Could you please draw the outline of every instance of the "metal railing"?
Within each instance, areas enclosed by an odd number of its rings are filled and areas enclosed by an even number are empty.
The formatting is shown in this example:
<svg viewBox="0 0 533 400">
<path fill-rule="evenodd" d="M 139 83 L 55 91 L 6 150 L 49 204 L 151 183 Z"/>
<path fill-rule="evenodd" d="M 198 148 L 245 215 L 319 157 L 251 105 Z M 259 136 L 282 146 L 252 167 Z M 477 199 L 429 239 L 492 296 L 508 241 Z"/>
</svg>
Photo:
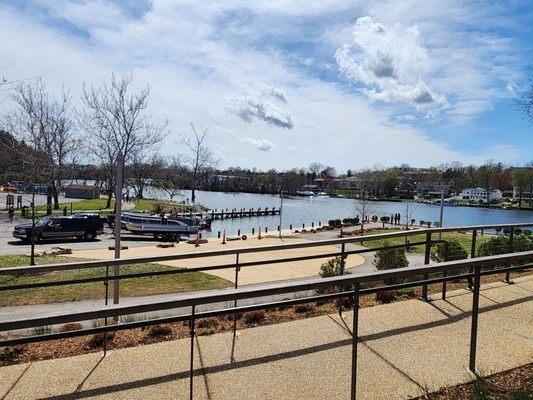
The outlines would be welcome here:
<svg viewBox="0 0 533 400">
<path fill-rule="evenodd" d="M 225 315 L 234 315 L 234 335 L 236 331 L 235 314 L 273 307 L 344 298 L 350 298 L 354 306 L 353 344 L 357 343 L 357 320 L 359 295 L 403 288 L 422 286 L 422 299 L 428 300 L 428 284 L 443 283 L 443 299 L 446 294 L 446 282 L 458 279 L 468 279 L 473 293 L 470 369 L 475 372 L 475 362 L 480 276 L 505 272 L 507 284 L 512 271 L 529 269 L 533 260 L 533 251 L 446 262 L 430 266 L 429 261 L 432 244 L 446 241 L 431 239 L 434 233 L 472 231 L 471 256 L 475 256 L 477 232 L 481 230 L 498 229 L 508 230 L 511 251 L 515 228 L 533 226 L 533 222 L 520 224 L 490 225 L 444 228 L 432 228 L 302 243 L 291 243 L 267 246 L 175 254 L 160 256 L 69 263 L 0 269 L 0 275 L 30 276 L 45 272 L 106 267 L 106 275 L 87 278 L 0 286 L 0 291 L 57 286 L 95 282 L 103 282 L 105 287 L 105 306 L 90 311 L 52 315 L 26 319 L 14 319 L 0 323 L 0 332 L 99 319 L 105 319 L 106 325 L 65 332 L 57 332 L 36 336 L 8 338 L 0 341 L 0 347 L 65 338 L 130 329 L 165 323 L 188 321 L 190 326 L 191 346 L 191 399 L 193 386 L 193 343 L 195 335 L 195 321 L 200 318 Z M 345 244 L 416 235 L 425 234 L 425 241 L 385 247 L 394 248 L 424 245 L 424 266 L 326 278 L 301 279 L 290 282 L 238 287 L 238 276 L 241 268 L 250 266 L 301 261 L 320 258 L 341 257 L 343 267 L 347 255 L 375 251 L 380 248 L 368 248 L 348 251 Z M 116 279 L 127 279 L 172 274 L 235 268 L 235 289 L 214 290 L 207 293 L 188 293 L 175 300 L 129 305 L 107 305 L 108 283 Z M 109 275 L 109 266 L 126 266 L 141 263 L 191 259 L 235 254 L 235 263 L 172 270 L 122 274 L 115 277 Z M 241 262 L 238 255 L 244 254 L 323 246 L 340 245 L 340 251 L 293 257 Z M 106 319 L 131 314 L 147 313 L 173 309 L 181 307 L 191 307 L 191 313 L 147 320 L 108 325 Z M 303 298 L 268 302 L 244 306 L 237 306 L 239 300 L 256 299 L 265 296 L 288 294 L 301 291 L 307 293 L 330 288 L 343 288 L 340 292 L 307 296 Z M 361 289 L 362 284 L 392 279 L 400 279 L 414 276 L 423 276 L 417 281 Z M 197 306 L 232 301 L 234 306 L 207 311 L 197 312 Z M 357 349 L 354 344 L 352 359 L 352 398 L 355 398 Z M 230 359 L 233 360 L 235 341 L 233 342 Z M 104 345 L 104 353 L 107 348 L 107 340 Z M 512 265 L 518 261 L 523 265 Z M 469 272 L 456 273 L 465 269 Z"/>
<path fill-rule="evenodd" d="M 198 319 L 209 317 L 227 315 L 276 307 L 343 298 L 351 298 L 354 311 L 352 334 L 352 366 L 351 399 L 355 399 L 356 383 L 358 323 L 359 297 L 364 294 L 376 293 L 380 291 L 438 283 L 469 277 L 473 277 L 473 298 L 469 369 L 475 373 L 480 282 L 480 276 L 533 268 L 533 251 L 518 253 L 447 262 L 430 266 L 421 266 L 360 274 L 353 276 L 347 275 L 328 278 L 315 278 L 283 283 L 274 283 L 257 286 L 247 286 L 235 289 L 214 290 L 209 293 L 191 293 L 177 300 L 173 300 L 133 305 L 114 305 L 84 312 L 58 314 L 41 317 L 0 322 L 0 331 L 4 331 L 83 321 L 100 318 L 108 318 L 116 316 L 166 310 L 181 307 L 191 307 L 191 314 L 89 328 L 73 331 L 53 333 L 36 336 L 0 340 L 0 346 L 7 346 L 123 330 L 165 323 L 188 321 L 191 341 L 189 378 L 191 400 L 193 395 L 195 325 Z M 343 287 L 341 292 L 314 295 L 298 299 L 269 302 L 247 306 L 237 306 L 205 312 L 196 312 L 196 308 L 201 305 L 225 301 L 235 301 L 298 291 L 313 291 Z M 423 276 L 427 274 L 438 274 L 442 276 L 405 283 L 400 283 L 368 288 L 360 288 L 363 283 L 397 280 L 414 276 Z M 473 272 L 456 274 L 457 270 L 473 269 Z M 518 262 L 522 265 L 511 265 Z"/>
<path fill-rule="evenodd" d="M 0 285 L 0 292 L 7 291 L 99 282 L 103 282 L 105 303 L 108 303 L 109 281 L 117 281 L 128 279 L 170 275 L 194 272 L 205 272 L 224 269 L 235 269 L 235 287 L 238 287 L 239 272 L 243 268 L 260 265 L 277 264 L 327 258 L 340 257 L 344 268 L 346 258 L 353 254 L 360 254 L 377 251 L 386 247 L 377 247 L 353 250 L 347 250 L 346 245 L 352 243 L 362 243 L 404 237 L 407 243 L 387 247 L 388 249 L 399 248 L 408 248 L 424 245 L 424 264 L 429 264 L 432 245 L 441 242 L 447 243 L 441 239 L 433 240 L 432 234 L 451 232 L 472 232 L 470 257 L 475 258 L 476 240 L 478 231 L 497 230 L 508 230 L 510 251 L 512 250 L 515 229 L 533 226 L 533 222 L 529 223 L 488 225 L 439 228 L 416 229 L 387 233 L 362 236 L 295 243 L 286 243 L 275 245 L 193 252 L 154 256 L 75 262 L 8 268 L 0 268 L 0 276 L 11 275 L 16 277 L 38 275 L 49 272 L 78 270 L 105 267 L 105 275 L 100 276 L 76 279 L 54 280 L 24 284 L 16 284 Z M 224 264 L 218 264 L 189 268 L 131 273 L 110 276 L 109 267 L 121 267 L 134 266 L 134 264 L 196 259 L 229 255 L 235 255 L 235 262 Z M 340 249 L 336 251 L 303 256 L 268 259 L 245 262 L 240 261 L 240 255 L 254 253 L 269 253 L 275 251 L 330 246 L 340 245 Z M 425 240 L 420 242 L 408 242 L 408 236 L 425 234 Z M 422 298 L 426 300 L 430 300 L 427 293 L 427 285 L 423 285 Z M 510 272 L 505 277 L 506 282 L 510 282 Z M 472 288 L 472 280 L 469 278 L 469 287 Z M 446 295 L 443 288 L 443 297 Z"/>
</svg>

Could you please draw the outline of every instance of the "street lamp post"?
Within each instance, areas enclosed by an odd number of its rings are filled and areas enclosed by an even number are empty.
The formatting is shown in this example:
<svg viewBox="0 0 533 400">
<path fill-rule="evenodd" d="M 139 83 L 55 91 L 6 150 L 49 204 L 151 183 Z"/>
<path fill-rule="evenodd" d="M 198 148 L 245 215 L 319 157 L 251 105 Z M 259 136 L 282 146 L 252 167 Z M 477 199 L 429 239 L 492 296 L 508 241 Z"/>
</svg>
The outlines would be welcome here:
<svg viewBox="0 0 533 400">
<path fill-rule="evenodd" d="M 280 225 L 279 234 L 279 238 L 282 239 L 282 222 L 283 204 L 283 190 L 281 187 L 280 192 L 280 211 L 279 216 L 280 214 L 280 218 L 279 227 Z"/>
<path fill-rule="evenodd" d="M 32 213 L 32 219 L 31 240 L 31 244 L 30 261 L 30 265 L 35 265 L 35 186 L 36 185 L 32 184 L 32 199 L 31 203 Z"/>
<path fill-rule="evenodd" d="M 444 187 L 441 192 L 440 207 L 439 227 L 440 228 L 442 228 L 443 223 L 444 205 Z M 439 231 L 439 240 L 441 239 L 442 235 L 441 231 L 440 233 Z"/>
<path fill-rule="evenodd" d="M 115 259 L 120 259 L 121 243 L 121 208 L 122 192 L 123 180 L 124 158 L 122 152 L 119 152 L 116 161 L 117 174 L 116 176 L 115 209 L 115 224 L 114 228 L 115 240 Z M 114 269 L 113 296 L 113 304 L 119 304 L 119 279 L 117 279 L 120 274 L 120 266 L 115 264 Z"/>
</svg>

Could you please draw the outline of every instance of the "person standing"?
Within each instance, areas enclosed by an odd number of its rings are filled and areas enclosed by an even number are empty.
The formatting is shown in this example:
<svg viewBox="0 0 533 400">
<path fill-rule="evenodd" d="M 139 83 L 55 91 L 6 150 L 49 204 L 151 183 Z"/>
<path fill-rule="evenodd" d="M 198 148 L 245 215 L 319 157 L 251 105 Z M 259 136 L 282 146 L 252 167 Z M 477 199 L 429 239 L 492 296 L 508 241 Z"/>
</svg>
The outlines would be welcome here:
<svg viewBox="0 0 533 400">
<path fill-rule="evenodd" d="M 15 211 L 14 211 L 13 207 L 10 207 L 8 210 L 8 218 L 10 223 L 14 222 L 13 221 Z"/>
</svg>

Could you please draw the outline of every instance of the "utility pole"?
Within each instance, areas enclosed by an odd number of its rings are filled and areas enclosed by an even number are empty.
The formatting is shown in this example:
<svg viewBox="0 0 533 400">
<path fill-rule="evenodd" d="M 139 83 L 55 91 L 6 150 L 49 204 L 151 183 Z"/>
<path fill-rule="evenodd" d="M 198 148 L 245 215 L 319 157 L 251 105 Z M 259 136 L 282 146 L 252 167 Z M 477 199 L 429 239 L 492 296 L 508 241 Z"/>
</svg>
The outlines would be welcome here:
<svg viewBox="0 0 533 400">
<path fill-rule="evenodd" d="M 439 223 L 439 227 L 442 228 L 443 222 L 444 204 L 444 189 L 443 187 L 441 192 L 440 207 L 440 212 Z M 443 233 L 439 232 L 439 241 L 441 238 L 442 234 Z"/>
<path fill-rule="evenodd" d="M 115 238 L 115 259 L 120 259 L 121 243 L 121 208 L 122 192 L 123 180 L 124 158 L 122 153 L 120 150 L 116 159 L 116 170 L 117 168 L 116 176 L 115 199 L 115 224 L 114 228 Z M 114 269 L 113 296 L 113 304 L 119 304 L 119 279 L 117 279 L 120 274 L 120 266 L 115 264 Z"/>
</svg>

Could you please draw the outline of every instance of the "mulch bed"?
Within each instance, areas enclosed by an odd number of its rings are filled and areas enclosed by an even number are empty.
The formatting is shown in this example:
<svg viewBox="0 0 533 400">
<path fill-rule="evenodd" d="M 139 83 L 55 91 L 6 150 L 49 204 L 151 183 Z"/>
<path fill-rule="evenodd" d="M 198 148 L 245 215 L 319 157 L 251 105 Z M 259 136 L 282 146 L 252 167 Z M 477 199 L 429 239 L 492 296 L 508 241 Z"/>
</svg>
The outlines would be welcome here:
<svg viewBox="0 0 533 400">
<path fill-rule="evenodd" d="M 0 347 L 0 366 L 92 353 L 102 351 L 103 335 L 99 334 L 9 347 Z M 339 312 L 337 301 L 315 302 L 295 306 L 275 307 L 265 310 L 261 310 L 238 315 L 236 328 L 240 330 L 258 326 L 274 324 Z M 117 349 L 189 337 L 189 328 L 187 322 L 175 323 L 127 330 L 110 333 L 108 337 L 108 349 Z M 233 315 L 219 317 L 213 317 L 197 320 L 196 331 L 197 335 L 209 335 L 233 330 Z M 421 288 L 417 288 L 410 291 L 400 291 L 389 295 L 393 297 L 389 299 L 383 296 L 378 297 L 374 294 L 361 296 L 360 301 L 360 307 L 367 307 L 392 301 L 401 301 L 415 298 L 421 294 Z M 486 276 L 482 278 L 482 283 L 496 282 L 503 280 L 503 274 Z M 447 291 L 465 288 L 465 281 L 447 283 Z M 441 285 L 429 285 L 429 293 L 439 294 L 441 290 Z M 82 327 L 76 324 L 67 324 L 58 330 L 73 330 Z M 345 308 L 350 308 L 350 301 L 341 302 Z M 513 273 L 513 277 L 518 277 L 529 273 Z"/>
<path fill-rule="evenodd" d="M 483 378 L 479 378 L 470 383 L 461 385 L 443 388 L 438 391 L 418 398 L 417 400 L 427 399 L 428 400 L 456 400 L 460 399 L 487 400 L 524 400 L 533 399 L 533 363 Z"/>
</svg>

